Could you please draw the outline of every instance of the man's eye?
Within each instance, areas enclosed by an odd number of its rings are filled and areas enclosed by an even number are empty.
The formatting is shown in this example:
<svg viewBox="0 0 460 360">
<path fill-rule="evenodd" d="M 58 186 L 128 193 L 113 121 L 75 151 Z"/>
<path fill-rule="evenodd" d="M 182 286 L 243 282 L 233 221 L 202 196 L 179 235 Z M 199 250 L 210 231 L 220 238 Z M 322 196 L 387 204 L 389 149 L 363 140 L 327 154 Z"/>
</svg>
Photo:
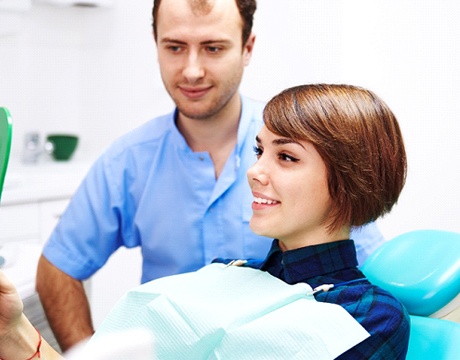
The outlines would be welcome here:
<svg viewBox="0 0 460 360">
<path fill-rule="evenodd" d="M 207 46 L 207 51 L 211 53 L 217 53 L 221 51 L 221 48 L 213 46 L 209 46 L 208 48 Z"/>
<path fill-rule="evenodd" d="M 179 52 L 180 52 L 182 48 L 179 46 L 169 46 L 168 49 L 169 50 L 174 53 Z"/>
</svg>

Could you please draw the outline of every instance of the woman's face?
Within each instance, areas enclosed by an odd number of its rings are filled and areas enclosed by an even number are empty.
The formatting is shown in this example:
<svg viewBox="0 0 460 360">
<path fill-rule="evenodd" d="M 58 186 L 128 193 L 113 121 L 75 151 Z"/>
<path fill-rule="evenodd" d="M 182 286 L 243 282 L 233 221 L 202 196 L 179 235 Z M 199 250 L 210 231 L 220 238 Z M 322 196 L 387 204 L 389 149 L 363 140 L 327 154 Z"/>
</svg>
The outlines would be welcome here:
<svg viewBox="0 0 460 360">
<path fill-rule="evenodd" d="M 326 165 L 312 143 L 305 141 L 298 141 L 276 135 L 263 126 L 259 134 L 256 138 L 257 143 L 255 149 L 258 160 L 247 172 L 248 179 L 254 198 L 252 205 L 253 215 L 250 221 L 250 227 L 256 234 L 279 239 L 282 250 L 289 250 L 324 242 L 327 235 L 326 221 L 330 210 L 331 200 L 328 189 Z"/>
</svg>

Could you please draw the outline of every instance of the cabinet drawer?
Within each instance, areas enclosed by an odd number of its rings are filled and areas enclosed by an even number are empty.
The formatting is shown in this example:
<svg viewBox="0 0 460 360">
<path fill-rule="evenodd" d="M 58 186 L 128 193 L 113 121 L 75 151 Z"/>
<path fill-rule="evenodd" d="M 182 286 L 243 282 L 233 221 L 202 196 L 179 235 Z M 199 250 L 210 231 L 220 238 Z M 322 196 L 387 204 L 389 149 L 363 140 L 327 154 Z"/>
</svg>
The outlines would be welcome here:
<svg viewBox="0 0 460 360">
<path fill-rule="evenodd" d="M 35 239 L 38 239 L 40 230 L 39 223 L 39 212 L 37 203 L 32 203 L 28 204 L 0 206 L 0 241 L 4 242 L 12 240 Z"/>
</svg>

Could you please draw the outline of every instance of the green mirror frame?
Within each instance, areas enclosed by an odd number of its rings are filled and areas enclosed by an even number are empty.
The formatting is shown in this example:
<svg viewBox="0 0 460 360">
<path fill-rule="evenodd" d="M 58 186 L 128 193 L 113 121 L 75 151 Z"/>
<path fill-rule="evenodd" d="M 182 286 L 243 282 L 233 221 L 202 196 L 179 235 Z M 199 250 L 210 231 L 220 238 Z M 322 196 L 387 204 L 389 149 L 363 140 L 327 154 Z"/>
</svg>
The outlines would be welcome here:
<svg viewBox="0 0 460 360">
<path fill-rule="evenodd" d="M 0 107 L 0 201 L 2 192 L 9 159 L 12 137 L 12 123 L 11 116 L 8 110 L 4 107 Z"/>
</svg>

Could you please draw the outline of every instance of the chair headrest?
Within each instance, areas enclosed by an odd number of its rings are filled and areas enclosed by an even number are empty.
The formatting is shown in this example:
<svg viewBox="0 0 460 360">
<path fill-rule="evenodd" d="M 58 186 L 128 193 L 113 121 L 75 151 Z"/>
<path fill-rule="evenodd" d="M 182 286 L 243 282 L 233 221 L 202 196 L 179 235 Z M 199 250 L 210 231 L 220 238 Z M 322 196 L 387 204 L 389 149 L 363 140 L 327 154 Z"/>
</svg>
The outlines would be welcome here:
<svg viewBox="0 0 460 360">
<path fill-rule="evenodd" d="M 438 230 L 417 230 L 402 234 L 385 243 L 379 248 L 366 260 L 361 269 L 371 282 L 389 291 L 405 305 L 410 314 L 414 315 L 427 316 L 431 315 L 448 304 L 456 298 L 459 302 L 460 284 L 460 233 Z"/>
</svg>

